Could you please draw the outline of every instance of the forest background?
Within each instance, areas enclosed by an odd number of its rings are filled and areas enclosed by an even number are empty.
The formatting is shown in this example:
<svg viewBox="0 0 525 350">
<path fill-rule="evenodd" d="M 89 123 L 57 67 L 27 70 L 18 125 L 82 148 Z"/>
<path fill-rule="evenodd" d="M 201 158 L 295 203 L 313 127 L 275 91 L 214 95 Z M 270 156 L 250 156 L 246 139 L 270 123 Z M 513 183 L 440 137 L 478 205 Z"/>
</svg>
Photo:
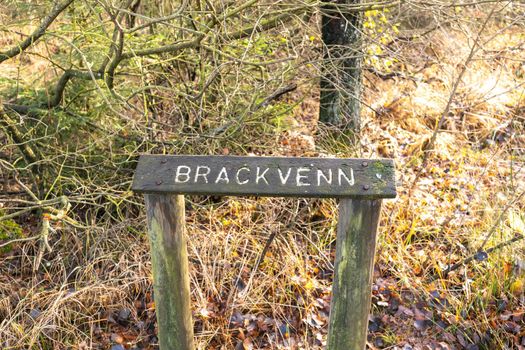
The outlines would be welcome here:
<svg viewBox="0 0 525 350">
<path fill-rule="evenodd" d="M 368 347 L 374 349 L 525 349 L 525 263 L 524 254 L 525 132 L 525 5 L 520 1 L 476 0 L 444 1 L 338 1 L 337 13 L 349 14 L 359 35 L 358 45 L 337 58 L 327 56 L 321 34 L 321 17 L 333 3 L 314 1 L 189 1 L 139 0 L 31 1 L 1 0 L 0 13 L 0 349 L 155 349 L 157 343 L 151 267 L 142 198 L 129 191 L 139 153 L 394 158 L 397 169 L 398 198 L 384 201 L 374 273 Z M 325 346 L 335 247 L 336 200 L 309 199 L 186 197 L 193 312 L 197 345 L 203 349 L 320 349 Z M 320 77 L 330 72 L 333 85 L 343 92 L 348 88 L 340 62 L 347 58 L 362 63 L 362 93 L 349 95 L 361 101 L 361 121 L 357 124 L 345 117 L 332 124 L 319 122 Z"/>
</svg>

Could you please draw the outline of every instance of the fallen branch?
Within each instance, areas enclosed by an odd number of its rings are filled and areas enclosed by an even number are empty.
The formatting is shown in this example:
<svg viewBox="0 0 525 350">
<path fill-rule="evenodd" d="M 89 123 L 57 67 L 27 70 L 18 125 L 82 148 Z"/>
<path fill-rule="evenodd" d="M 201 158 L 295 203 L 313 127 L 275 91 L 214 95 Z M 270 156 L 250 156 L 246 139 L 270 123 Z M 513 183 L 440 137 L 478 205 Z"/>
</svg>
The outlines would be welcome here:
<svg viewBox="0 0 525 350">
<path fill-rule="evenodd" d="M 35 262 L 33 267 L 33 271 L 36 271 L 40 265 L 42 259 L 45 251 L 52 252 L 52 249 L 49 243 L 49 232 L 57 232 L 51 225 L 51 220 L 62 220 L 67 217 L 67 213 L 70 209 L 71 205 L 65 196 L 60 197 L 63 207 L 59 210 L 54 209 L 53 212 L 56 214 L 51 214 L 48 212 L 42 213 L 42 223 L 40 232 L 39 237 L 40 242 L 38 254 L 35 258 Z"/>
</svg>

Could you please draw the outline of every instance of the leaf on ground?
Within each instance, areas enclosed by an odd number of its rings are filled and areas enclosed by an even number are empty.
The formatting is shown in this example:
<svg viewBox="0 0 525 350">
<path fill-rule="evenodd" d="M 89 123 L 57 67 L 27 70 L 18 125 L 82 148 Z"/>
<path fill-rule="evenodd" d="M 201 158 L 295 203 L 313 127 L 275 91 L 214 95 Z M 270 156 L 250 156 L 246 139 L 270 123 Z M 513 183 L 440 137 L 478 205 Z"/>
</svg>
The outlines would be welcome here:
<svg viewBox="0 0 525 350">
<path fill-rule="evenodd" d="M 518 278 L 512 283 L 510 287 L 510 291 L 513 295 L 518 296 L 520 296 L 524 291 L 524 283 L 522 278 Z"/>
<path fill-rule="evenodd" d="M 242 345 L 243 343 L 243 349 L 246 350 L 252 350 L 254 348 L 252 340 L 249 337 L 244 339 Z"/>
<path fill-rule="evenodd" d="M 120 334 L 112 333 L 110 338 L 112 342 L 119 344 L 122 344 L 124 341 L 124 339 Z"/>
<path fill-rule="evenodd" d="M 428 328 L 431 324 L 431 321 L 426 319 L 416 319 L 414 322 L 414 327 L 418 330 L 423 331 Z"/>
</svg>

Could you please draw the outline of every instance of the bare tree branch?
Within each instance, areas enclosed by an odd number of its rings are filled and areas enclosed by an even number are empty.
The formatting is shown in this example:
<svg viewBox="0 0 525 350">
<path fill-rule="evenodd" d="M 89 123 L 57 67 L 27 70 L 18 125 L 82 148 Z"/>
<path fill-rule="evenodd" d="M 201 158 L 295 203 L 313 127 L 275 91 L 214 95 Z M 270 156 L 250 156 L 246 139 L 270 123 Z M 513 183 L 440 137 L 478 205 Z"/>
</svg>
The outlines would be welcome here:
<svg viewBox="0 0 525 350">
<path fill-rule="evenodd" d="M 231 40 L 239 39 L 250 35 L 255 32 L 259 32 L 268 30 L 276 27 L 284 22 L 291 19 L 297 13 L 291 12 L 280 14 L 270 18 L 266 18 L 262 20 L 254 26 L 249 26 L 236 31 L 226 34 L 225 37 Z"/>
<path fill-rule="evenodd" d="M 56 5 L 48 16 L 44 18 L 43 22 L 40 25 L 33 33 L 22 42 L 6 51 L 0 53 L 0 63 L 14 57 L 18 55 L 24 51 L 33 44 L 41 37 L 44 35 L 48 27 L 51 25 L 61 12 L 62 12 L 75 0 L 68 0 Z"/>
<path fill-rule="evenodd" d="M 71 79 L 76 78 L 84 80 L 105 79 L 109 89 L 113 89 L 114 74 L 120 63 L 131 58 L 177 52 L 185 49 L 198 47 L 206 36 L 220 21 L 236 15 L 245 9 L 255 4 L 257 0 L 251 0 L 222 14 L 217 16 L 204 25 L 204 30 L 191 39 L 157 47 L 123 52 L 124 44 L 124 30 L 116 23 L 111 47 L 107 58 L 103 61 L 99 69 L 92 72 L 72 69 L 65 70 L 56 85 L 54 94 L 45 106 L 36 106 L 36 108 L 55 108 L 61 103 L 66 86 Z M 281 13 L 269 18 L 264 18 L 255 24 L 224 35 L 229 40 L 236 40 L 251 35 L 256 32 L 265 31 L 276 27 L 286 21 L 290 20 L 301 11 L 306 11 L 310 6 L 295 8 L 287 12 Z M 52 13 L 47 17 L 37 31 L 19 46 L 8 51 L 8 53 L 0 54 L 0 62 L 13 56 L 21 52 L 44 34 L 46 29 L 61 12 L 75 0 L 67 0 L 54 8 Z M 26 114 L 30 112 L 31 106 L 11 105 L 6 104 L 5 107 L 21 114 Z M 19 52 L 11 55 L 11 51 L 22 48 Z M 114 19 L 117 23 L 122 17 L 118 16 Z M 25 42 L 30 43 L 24 47 Z"/>
<path fill-rule="evenodd" d="M 62 100 L 64 91 L 67 84 L 72 78 L 77 78 L 85 80 L 89 80 L 93 79 L 92 75 L 88 72 L 81 71 L 77 70 L 66 70 L 61 77 L 58 82 L 55 88 L 55 92 L 52 100 L 48 104 L 47 108 L 53 108 L 58 106 Z M 102 79 L 104 75 L 103 72 L 98 71 L 93 74 L 95 79 Z"/>
<path fill-rule="evenodd" d="M 3 110 L 3 105 L 0 104 L 0 125 L 3 125 L 8 134 L 18 146 L 21 152 L 28 163 L 33 164 L 37 162 L 39 158 L 36 153 L 28 144 L 24 139 L 21 131 L 17 128 L 16 124 Z"/>
</svg>

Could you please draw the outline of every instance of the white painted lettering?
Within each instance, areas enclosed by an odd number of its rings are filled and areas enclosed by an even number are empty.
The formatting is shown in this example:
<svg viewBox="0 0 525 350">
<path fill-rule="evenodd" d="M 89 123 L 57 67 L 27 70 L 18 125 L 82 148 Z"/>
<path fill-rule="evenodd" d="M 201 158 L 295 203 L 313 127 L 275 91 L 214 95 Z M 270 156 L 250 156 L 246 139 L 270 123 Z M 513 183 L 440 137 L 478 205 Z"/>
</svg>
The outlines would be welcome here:
<svg viewBox="0 0 525 350">
<path fill-rule="evenodd" d="M 353 170 L 354 169 L 350 168 L 350 178 L 345 174 L 341 168 L 338 168 L 338 182 L 340 187 L 342 184 L 342 178 L 344 178 L 350 186 L 353 186 L 354 184 L 354 177 Z"/>
<path fill-rule="evenodd" d="M 256 170 L 256 184 L 258 184 L 261 179 L 265 181 L 267 185 L 269 184 L 265 176 L 266 173 L 268 172 L 269 168 L 266 168 L 261 174 L 260 169 L 261 171 L 260 167 L 257 167 Z"/>
<path fill-rule="evenodd" d="M 183 165 L 179 165 L 177 168 L 175 178 L 175 182 L 178 183 L 185 183 L 189 181 L 190 180 L 190 176 L 191 168 L 188 166 Z M 182 176 L 185 179 L 181 179 Z"/>
<path fill-rule="evenodd" d="M 306 186 L 310 186 L 311 184 L 307 182 L 303 182 L 303 179 L 307 179 L 308 177 L 308 175 L 304 175 L 303 173 L 308 172 L 308 174 L 311 170 L 310 168 L 300 167 L 297 169 L 296 180 L 296 185 L 299 187 Z"/>
<path fill-rule="evenodd" d="M 247 167 L 243 167 L 239 169 L 238 169 L 236 173 L 236 180 L 237 184 L 242 185 L 246 184 L 250 181 L 249 180 L 247 177 L 245 180 L 240 180 L 240 174 L 243 170 L 247 172 L 249 177 L 250 169 Z"/>
<path fill-rule="evenodd" d="M 317 169 L 317 186 L 320 186 L 321 184 L 321 178 L 323 178 L 326 183 L 330 185 L 332 184 L 332 169 L 328 169 L 328 178 L 325 174 L 322 169 Z"/>
<path fill-rule="evenodd" d="M 281 169 L 279 168 L 277 169 L 278 171 L 282 186 L 283 185 L 285 185 L 288 180 L 289 177 L 291 173 L 292 168 L 288 168 L 288 170 L 285 176 L 283 178 L 283 174 Z"/>
<path fill-rule="evenodd" d="M 195 174 L 194 181 L 196 183 L 198 182 L 198 178 L 201 177 L 203 178 L 205 183 L 208 183 L 208 179 L 207 177 L 210 173 L 211 169 L 207 166 L 197 166 Z M 203 170 L 202 172 L 200 171 Z"/>
<path fill-rule="evenodd" d="M 221 181 L 227 184 L 229 184 L 229 179 L 227 171 L 225 167 L 222 167 L 215 181 L 216 184 L 220 182 Z"/>
</svg>

